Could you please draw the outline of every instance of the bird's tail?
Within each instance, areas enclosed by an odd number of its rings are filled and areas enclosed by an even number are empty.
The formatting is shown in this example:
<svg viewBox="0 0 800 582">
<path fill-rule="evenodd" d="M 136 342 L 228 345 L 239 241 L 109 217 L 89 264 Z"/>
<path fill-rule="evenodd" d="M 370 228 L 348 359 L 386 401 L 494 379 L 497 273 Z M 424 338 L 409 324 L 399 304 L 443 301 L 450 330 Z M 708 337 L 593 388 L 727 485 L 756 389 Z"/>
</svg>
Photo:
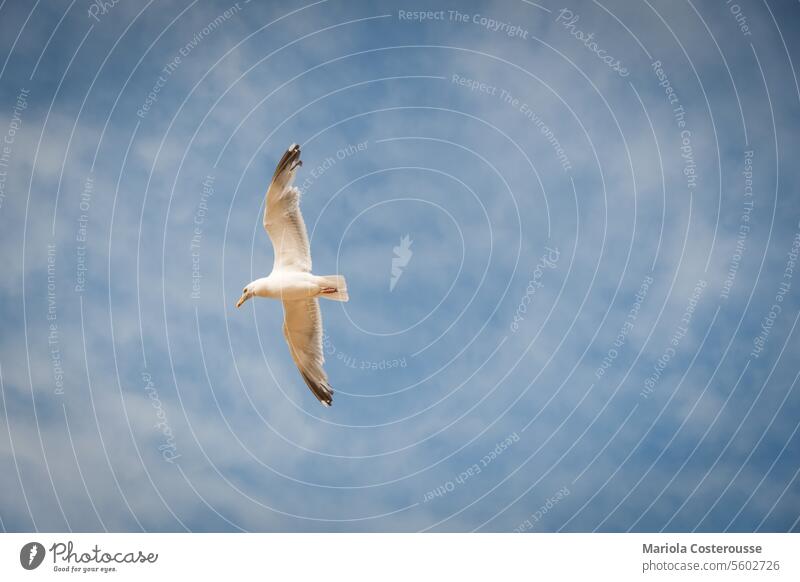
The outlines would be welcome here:
<svg viewBox="0 0 800 582">
<path fill-rule="evenodd" d="M 349 299 L 345 277 L 341 275 L 331 275 L 327 276 L 319 276 L 317 279 L 322 290 L 320 297 L 342 302 L 347 302 Z"/>
</svg>

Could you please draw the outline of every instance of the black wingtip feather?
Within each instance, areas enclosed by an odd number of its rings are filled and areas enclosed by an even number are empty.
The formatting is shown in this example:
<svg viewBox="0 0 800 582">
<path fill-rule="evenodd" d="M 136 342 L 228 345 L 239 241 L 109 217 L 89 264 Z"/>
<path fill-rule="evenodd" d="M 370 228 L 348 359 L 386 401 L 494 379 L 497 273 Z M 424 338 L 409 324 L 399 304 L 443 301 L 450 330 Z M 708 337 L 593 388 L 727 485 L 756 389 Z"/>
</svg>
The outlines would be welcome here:
<svg viewBox="0 0 800 582">
<path fill-rule="evenodd" d="M 332 405 L 332 399 L 334 391 L 332 387 L 326 382 L 316 382 L 304 373 L 301 372 L 302 377 L 309 388 L 315 396 L 324 406 L 329 407 Z"/>
<path fill-rule="evenodd" d="M 297 166 L 302 165 L 300 158 L 301 149 L 299 145 L 293 142 L 286 151 L 278 163 L 275 172 L 273 176 L 273 180 L 279 176 L 287 167 L 290 171 L 296 168 Z"/>
</svg>

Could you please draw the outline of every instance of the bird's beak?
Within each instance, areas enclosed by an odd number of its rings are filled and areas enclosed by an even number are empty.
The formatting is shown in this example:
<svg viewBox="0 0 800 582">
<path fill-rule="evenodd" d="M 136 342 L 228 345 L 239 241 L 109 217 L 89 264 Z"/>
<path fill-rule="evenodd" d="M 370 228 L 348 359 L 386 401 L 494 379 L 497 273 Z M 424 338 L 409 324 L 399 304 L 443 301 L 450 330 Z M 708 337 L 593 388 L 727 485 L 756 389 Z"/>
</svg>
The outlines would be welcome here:
<svg viewBox="0 0 800 582">
<path fill-rule="evenodd" d="M 250 294 L 244 293 L 236 303 L 236 307 L 239 308 L 252 296 L 248 295 Z"/>
</svg>

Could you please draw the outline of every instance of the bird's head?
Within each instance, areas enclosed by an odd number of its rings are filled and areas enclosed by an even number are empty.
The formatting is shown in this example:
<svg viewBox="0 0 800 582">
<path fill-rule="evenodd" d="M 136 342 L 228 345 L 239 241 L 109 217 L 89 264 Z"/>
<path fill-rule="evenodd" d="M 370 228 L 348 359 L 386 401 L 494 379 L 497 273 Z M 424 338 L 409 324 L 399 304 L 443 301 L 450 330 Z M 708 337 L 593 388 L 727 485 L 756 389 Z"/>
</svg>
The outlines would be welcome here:
<svg viewBox="0 0 800 582">
<path fill-rule="evenodd" d="M 249 299 L 255 295 L 255 290 L 253 284 L 248 284 L 243 290 L 242 294 L 236 304 L 236 307 L 239 308 Z"/>
</svg>

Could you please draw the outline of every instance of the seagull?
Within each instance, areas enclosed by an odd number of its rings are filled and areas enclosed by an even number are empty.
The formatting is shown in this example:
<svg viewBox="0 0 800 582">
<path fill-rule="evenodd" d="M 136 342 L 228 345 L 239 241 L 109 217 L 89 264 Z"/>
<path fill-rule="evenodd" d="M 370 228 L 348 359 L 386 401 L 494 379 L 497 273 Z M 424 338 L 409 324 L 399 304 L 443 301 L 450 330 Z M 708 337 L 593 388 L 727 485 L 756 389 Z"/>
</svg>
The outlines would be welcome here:
<svg viewBox="0 0 800 582">
<path fill-rule="evenodd" d="M 245 287 L 235 307 L 240 308 L 251 297 L 264 297 L 282 300 L 284 310 L 284 322 L 283 331 L 292 357 L 306 384 L 322 405 L 329 407 L 332 403 L 333 389 L 323 368 L 323 328 L 318 297 L 344 302 L 349 300 L 345 278 L 340 275 L 318 276 L 311 273 L 312 265 L 307 229 L 299 207 L 300 191 L 292 185 L 297 167 L 302 165 L 299 145 L 292 144 L 279 161 L 266 195 L 263 225 L 274 247 L 274 264 L 270 275 L 254 280 Z"/>
</svg>

